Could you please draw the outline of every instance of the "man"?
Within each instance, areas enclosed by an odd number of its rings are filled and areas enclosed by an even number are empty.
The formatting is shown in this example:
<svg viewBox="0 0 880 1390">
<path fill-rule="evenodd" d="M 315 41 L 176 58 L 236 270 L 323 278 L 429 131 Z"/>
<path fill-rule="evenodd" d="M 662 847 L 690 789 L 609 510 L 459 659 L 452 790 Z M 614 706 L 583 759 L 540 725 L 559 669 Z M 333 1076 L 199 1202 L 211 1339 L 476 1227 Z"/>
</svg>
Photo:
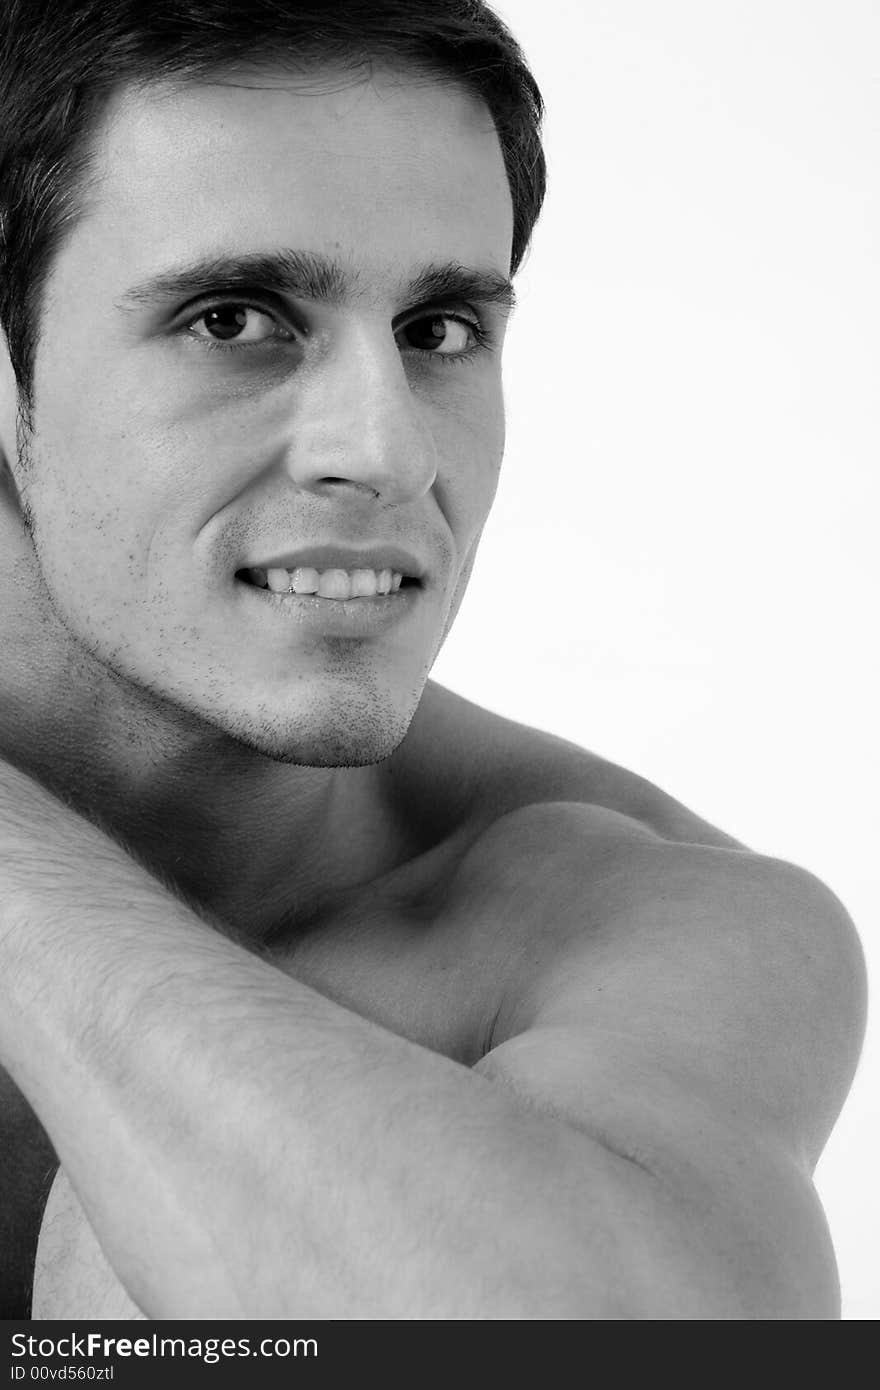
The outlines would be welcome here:
<svg viewBox="0 0 880 1390">
<path fill-rule="evenodd" d="M 291 64 L 279 61 L 277 5 L 154 4 L 147 21 L 81 0 L 42 16 L 13 4 L 6 22 L 20 99 L 46 103 L 28 128 L 60 146 L 47 181 L 69 166 L 82 204 L 58 227 L 32 300 L 6 286 L 2 388 L 3 763 L 0 767 L 0 1051 L 4 1080 L 4 1278 L 8 1316 L 22 1313 L 41 1222 L 32 1307 L 35 1317 L 622 1318 L 838 1317 L 834 1254 L 810 1178 L 856 1067 L 863 1025 L 865 976 L 855 931 L 837 900 L 804 870 L 751 853 L 634 775 L 543 734 L 507 723 L 430 684 L 427 673 L 461 600 L 498 477 L 504 434 L 500 349 L 528 228 L 524 187 L 508 127 L 477 88 L 489 48 L 528 90 L 512 41 L 485 10 L 456 0 L 289 7 Z M 405 34 L 446 26 L 460 41 L 420 61 Z M 75 80 L 92 100 L 82 144 L 65 127 Z M 158 63 L 162 32 L 202 63 L 173 73 Z M 6 269 L 30 225 L 6 216 Z M 17 159 L 34 161 L 36 136 L 21 135 Z M 38 308 L 39 336 L 22 334 L 28 306 Z M 19 203 L 43 185 L 19 173 Z"/>
</svg>

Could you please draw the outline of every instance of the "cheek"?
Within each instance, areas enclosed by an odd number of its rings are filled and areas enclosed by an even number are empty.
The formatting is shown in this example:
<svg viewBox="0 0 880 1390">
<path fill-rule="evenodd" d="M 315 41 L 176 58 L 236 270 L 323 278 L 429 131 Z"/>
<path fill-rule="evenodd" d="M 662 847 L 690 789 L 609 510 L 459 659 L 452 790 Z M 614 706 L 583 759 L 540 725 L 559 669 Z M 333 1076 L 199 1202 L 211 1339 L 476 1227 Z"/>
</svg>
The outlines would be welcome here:
<svg viewBox="0 0 880 1390">
<path fill-rule="evenodd" d="M 438 478 L 438 499 L 457 542 L 458 561 L 439 644 L 443 642 L 460 608 L 472 571 L 480 539 L 497 489 L 505 442 L 505 427 L 503 403 L 499 386 L 496 399 L 484 407 L 481 415 L 472 416 L 460 437 L 461 448 L 455 459 L 456 466 L 450 469 L 450 482 L 446 492 Z"/>
<path fill-rule="evenodd" d="M 435 490 L 438 501 L 455 536 L 462 566 L 466 565 L 469 576 L 474 552 L 497 490 L 505 442 L 504 410 L 500 385 L 488 398 L 485 393 L 466 410 L 445 419 L 445 439 L 442 453 L 447 465 L 439 471 Z"/>
<path fill-rule="evenodd" d="M 150 525 L 150 517 L 161 508 L 173 514 L 185 500 L 186 483 L 193 480 L 193 461 L 207 456 L 196 431 L 172 409 L 171 385 L 153 367 L 152 360 L 133 354 L 121 364 L 93 352 L 76 372 L 69 361 L 63 365 L 49 356 L 45 360 L 43 395 L 47 404 L 39 420 L 41 501 L 49 513 L 75 512 L 83 532 L 120 529 L 128 516 L 133 524 Z"/>
<path fill-rule="evenodd" d="M 74 453 L 43 450 L 34 461 L 33 484 L 29 500 L 34 520 L 33 544 L 42 579 L 56 610 L 70 629 L 91 644 L 106 645 L 143 628 L 143 616 L 137 616 L 145 601 L 153 600 L 168 576 L 156 543 L 156 527 L 148 495 L 133 486 L 127 473 L 107 467 L 96 451 L 83 460 Z"/>
<path fill-rule="evenodd" d="M 37 551 L 48 583 L 56 591 L 71 586 L 75 594 L 116 595 L 118 603 L 136 587 L 142 594 L 150 568 L 169 559 L 159 552 L 173 549 L 173 539 L 194 528 L 193 517 L 199 494 L 192 458 L 193 442 L 187 433 L 143 418 L 143 412 L 133 407 L 122 383 L 115 402 L 88 393 L 85 382 L 78 407 L 63 394 L 41 421 L 33 461 L 30 501 L 35 519 Z"/>
<path fill-rule="evenodd" d="M 45 455 L 35 474 L 32 502 L 36 525 L 35 539 L 40 562 L 50 587 L 96 592 L 102 589 L 125 590 L 144 550 L 143 532 L 147 521 L 141 497 L 133 496 L 124 478 L 106 479 L 96 471 L 78 467 L 78 461 L 72 452 L 61 458 Z M 95 464 L 94 453 L 88 463 Z"/>
</svg>

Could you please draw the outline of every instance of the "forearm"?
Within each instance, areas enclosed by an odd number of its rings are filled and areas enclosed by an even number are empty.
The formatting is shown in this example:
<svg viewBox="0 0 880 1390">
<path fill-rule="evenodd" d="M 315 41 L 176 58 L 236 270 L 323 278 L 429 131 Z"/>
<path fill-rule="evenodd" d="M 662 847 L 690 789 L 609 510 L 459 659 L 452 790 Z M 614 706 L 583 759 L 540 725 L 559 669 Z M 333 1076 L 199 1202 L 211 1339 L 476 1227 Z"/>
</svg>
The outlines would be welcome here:
<svg viewBox="0 0 880 1390">
<path fill-rule="evenodd" d="M 599 1145 L 520 1106 L 499 1086 L 344 1009 L 217 934 L 98 831 L 23 778 L 14 805 L 2 807 L 0 1056 L 45 1123 L 103 1248 L 133 1299 L 150 1316 L 330 1316 L 334 1317 L 609 1316 L 620 1295 L 617 1270 L 605 1264 L 610 1232 L 632 1194 L 622 1164 Z"/>
</svg>

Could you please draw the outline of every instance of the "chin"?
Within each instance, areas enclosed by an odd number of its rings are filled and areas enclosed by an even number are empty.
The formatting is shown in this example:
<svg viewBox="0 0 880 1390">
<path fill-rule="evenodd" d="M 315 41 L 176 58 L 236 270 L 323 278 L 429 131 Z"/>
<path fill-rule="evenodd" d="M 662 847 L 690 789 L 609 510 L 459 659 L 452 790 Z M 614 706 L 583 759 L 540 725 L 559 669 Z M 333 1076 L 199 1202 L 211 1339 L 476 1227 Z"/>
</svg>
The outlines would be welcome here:
<svg viewBox="0 0 880 1390">
<path fill-rule="evenodd" d="M 322 768 L 352 768 L 373 765 L 383 761 L 392 755 L 400 745 L 407 731 L 407 726 L 392 734 L 375 734 L 365 737 L 352 730 L 324 732 L 319 739 L 268 740 L 258 736 L 249 744 L 253 749 L 276 762 L 305 767 Z"/>
<path fill-rule="evenodd" d="M 408 700 L 392 699 L 387 691 L 378 699 L 375 692 L 348 692 L 344 701 L 330 696 L 294 711 L 273 710 L 265 705 L 224 724 L 226 733 L 238 743 L 276 762 L 314 768 L 361 767 L 382 762 L 393 754 L 406 736 L 421 695 L 421 690 Z"/>
</svg>

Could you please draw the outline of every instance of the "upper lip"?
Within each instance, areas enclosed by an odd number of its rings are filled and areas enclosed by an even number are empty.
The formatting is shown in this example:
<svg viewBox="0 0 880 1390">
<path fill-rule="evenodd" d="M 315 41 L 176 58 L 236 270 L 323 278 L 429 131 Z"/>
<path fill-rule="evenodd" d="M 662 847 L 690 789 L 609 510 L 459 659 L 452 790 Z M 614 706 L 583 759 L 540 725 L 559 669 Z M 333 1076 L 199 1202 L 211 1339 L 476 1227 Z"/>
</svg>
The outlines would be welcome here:
<svg viewBox="0 0 880 1390">
<path fill-rule="evenodd" d="M 366 546 L 353 546 L 330 542 L 298 546 L 289 550 L 276 552 L 271 558 L 248 561 L 244 567 L 265 569 L 280 568 L 289 570 L 308 567 L 321 571 L 332 569 L 352 570 L 364 569 L 381 571 L 387 569 L 400 573 L 409 578 L 420 579 L 424 577 L 425 567 L 415 555 L 398 545 L 379 543 Z"/>
</svg>

